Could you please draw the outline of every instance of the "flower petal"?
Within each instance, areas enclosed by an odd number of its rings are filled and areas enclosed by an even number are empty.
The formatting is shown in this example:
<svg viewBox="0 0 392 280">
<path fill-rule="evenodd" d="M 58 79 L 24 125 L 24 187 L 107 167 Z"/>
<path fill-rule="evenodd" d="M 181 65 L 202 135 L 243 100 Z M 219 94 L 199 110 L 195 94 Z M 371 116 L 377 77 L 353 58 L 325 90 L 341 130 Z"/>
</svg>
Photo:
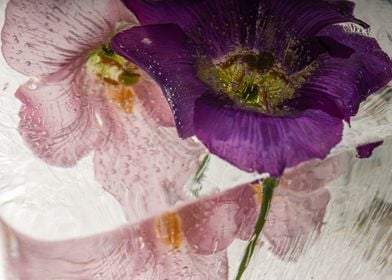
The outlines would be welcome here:
<svg viewBox="0 0 392 280">
<path fill-rule="evenodd" d="M 315 234 L 319 234 L 327 206 L 330 199 L 330 193 L 325 187 L 309 194 L 299 193 L 279 188 L 276 191 L 271 203 L 271 207 L 263 233 L 272 245 L 272 249 L 274 253 L 282 257 L 292 259 L 297 258 L 304 248 L 307 243 L 315 241 Z M 313 235 L 312 239 L 309 238 Z"/>
<path fill-rule="evenodd" d="M 348 171 L 350 164 L 351 154 L 347 152 L 341 152 L 341 153 L 333 155 L 323 160 L 313 160 L 302 163 L 295 167 L 294 168 L 286 169 L 280 181 L 280 187 L 288 189 L 297 192 L 305 192 L 307 193 L 315 191 L 327 185 L 328 182 L 332 181 Z"/>
<path fill-rule="evenodd" d="M 301 108 L 317 108 L 332 113 L 328 106 L 320 106 L 316 104 L 317 100 L 329 100 L 335 103 L 338 109 L 346 120 L 357 113 L 361 102 L 365 100 L 368 96 L 385 86 L 392 78 L 392 61 L 380 48 L 375 39 L 364 36 L 360 34 L 345 31 L 343 27 L 334 26 L 326 28 L 320 35 L 332 38 L 341 44 L 346 45 L 355 51 L 347 58 L 336 57 L 324 54 L 318 59 L 316 71 L 305 83 L 298 92 L 300 96 L 295 102 L 294 107 Z"/>
<path fill-rule="evenodd" d="M 85 156 L 94 148 L 99 146 L 104 140 L 108 134 L 109 128 L 107 123 L 102 123 L 100 118 L 96 116 L 100 114 L 106 114 L 104 109 L 101 105 L 103 97 L 95 96 L 93 94 L 87 95 L 81 89 L 85 86 L 83 81 L 84 73 L 80 72 L 73 72 L 73 67 L 70 69 L 65 69 L 47 77 L 38 82 L 32 80 L 21 86 L 16 93 L 16 97 L 24 104 L 19 114 L 21 119 L 19 126 L 19 130 L 28 145 L 36 155 L 45 161 L 50 164 L 61 166 L 73 166 L 81 157 Z"/>
<path fill-rule="evenodd" d="M 335 145 L 341 140 L 343 125 L 341 120 L 316 110 L 305 111 L 295 116 L 274 117 L 230 107 L 210 96 L 204 96 L 196 101 L 194 121 L 196 134 L 212 153 L 224 159 L 245 171 L 269 172 L 273 176 L 280 176 L 284 168 L 293 166 L 303 161 L 314 158 L 324 158 Z"/>
<path fill-rule="evenodd" d="M 288 37 L 297 39 L 308 38 L 327 25 L 344 22 L 356 22 L 368 26 L 353 16 L 354 3 L 344 0 L 338 0 L 324 1 L 320 0 L 310 1 L 302 0 L 298 1 L 286 0 L 259 1 L 255 0 L 243 1 L 238 0 L 224 1 L 219 0 L 199 1 L 173 1 L 162 3 L 162 1 L 124 0 L 126 6 L 133 11 L 142 24 L 151 24 L 174 23 L 178 24 L 204 52 L 215 58 L 225 54 L 239 46 L 243 47 L 254 48 L 257 40 L 264 46 L 268 45 L 269 38 L 273 38 L 276 46 L 285 48 L 287 43 Z M 262 18 L 262 23 L 258 22 Z"/>
<path fill-rule="evenodd" d="M 253 229 L 256 221 L 251 218 L 256 215 L 249 215 L 250 212 L 257 213 L 258 207 L 256 197 L 256 193 L 250 184 L 244 184 L 240 186 L 214 196 L 203 199 L 182 209 L 179 213 L 182 218 L 184 230 L 184 234 L 189 244 L 195 248 L 195 251 L 201 254 L 210 254 L 228 247 L 232 242 L 235 237 L 243 239 L 250 238 L 241 233 L 240 229 L 245 227 Z"/>
<path fill-rule="evenodd" d="M 114 31 L 116 23 L 124 20 L 135 22 L 131 13 L 124 8 L 120 1 L 97 1 L 89 0 L 76 2 L 71 0 L 60 1 L 46 0 L 31 1 L 27 0 L 12 0 L 7 3 L 5 23 L 1 35 L 3 55 L 9 65 L 22 74 L 39 77 L 57 72 L 85 54 L 90 50 L 99 46 L 109 39 L 110 33 Z"/>
<path fill-rule="evenodd" d="M 246 45 L 250 46 L 254 43 L 257 17 L 259 10 L 259 1 L 253 0 L 242 1 L 236 0 L 224 1 L 218 0 L 196 1 L 175 1 L 165 2 L 161 1 L 125 0 L 124 3 L 136 16 L 143 25 L 148 24 L 174 23 L 180 26 L 192 39 L 196 45 L 203 48 L 203 51 L 213 57 L 217 57 L 228 52 L 230 48 L 240 45 L 242 46 Z"/>
<path fill-rule="evenodd" d="M 176 122 L 178 131 L 181 137 L 187 137 L 193 135 L 193 128 L 192 123 L 194 102 L 197 97 L 204 93 L 206 87 L 201 81 L 197 79 L 195 70 L 193 66 L 194 58 L 194 53 L 191 49 L 187 37 L 178 26 L 171 24 L 165 25 L 154 25 L 137 27 L 118 33 L 110 43 L 115 52 L 134 62 L 155 79 L 162 89 L 174 114 L 174 118 Z"/>
<path fill-rule="evenodd" d="M 165 213 L 132 224 L 128 224 L 111 231 L 83 238 L 58 241 L 47 241 L 33 239 L 11 228 L 4 222 L 0 220 L 4 232 L 5 239 L 6 263 L 9 271 L 20 278 L 27 279 L 53 279 L 57 278 L 68 279 L 91 279 L 98 276 L 104 279 L 200 279 L 228 279 L 228 266 L 226 248 L 235 238 L 235 232 L 226 233 L 228 222 L 226 218 L 232 223 L 243 222 L 235 219 L 235 213 L 225 211 L 226 205 L 233 205 L 242 199 L 243 195 L 250 197 L 255 195 L 251 187 L 246 184 L 219 194 L 211 196 L 189 203 Z M 192 232 L 201 237 L 203 233 L 209 236 L 213 233 L 218 239 L 224 235 L 227 241 L 217 246 L 213 243 L 208 244 L 202 240 L 189 239 Z M 208 209 L 213 216 L 205 215 L 205 205 L 213 206 Z M 187 221 L 189 212 L 193 215 L 190 222 Z"/>
<path fill-rule="evenodd" d="M 228 269 L 227 256 L 225 251 L 207 255 L 195 254 L 189 246 L 185 244 L 178 250 L 174 250 L 162 243 L 154 230 L 153 221 L 149 220 L 140 224 L 124 226 L 112 231 L 84 238 L 59 241 L 46 241 L 33 239 L 14 230 L 2 222 L 2 227 L 5 232 L 6 270 L 11 278 L 24 279 L 111 279 L 115 280 L 134 279 L 179 279 L 193 279 L 197 280 L 212 279 L 227 279 Z"/>
<path fill-rule="evenodd" d="M 379 141 L 362 145 L 357 147 L 357 157 L 360 158 L 369 158 L 372 154 L 374 149 L 380 146 L 385 142 L 381 140 L 382 141 Z"/>
<path fill-rule="evenodd" d="M 144 111 L 146 111 L 152 119 L 153 119 L 159 124 L 163 126 L 171 127 L 175 126 L 173 115 L 170 108 L 168 103 L 159 86 L 151 77 L 144 72 L 139 69 L 138 72 L 141 75 L 138 83 L 132 86 L 133 89 L 139 101 L 143 107 Z"/>
<path fill-rule="evenodd" d="M 263 7 L 267 10 L 267 14 L 272 18 L 275 25 L 278 28 L 285 31 L 296 39 L 303 39 L 310 38 L 317 34 L 318 31 L 327 26 L 339 23 L 350 22 L 354 22 L 362 25 L 368 28 L 367 24 L 353 17 L 352 13 L 354 4 L 350 1 L 341 0 L 339 1 L 331 1 L 315 0 L 311 1 L 305 0 L 270 0 L 268 1 L 263 1 L 262 7 Z"/>
<path fill-rule="evenodd" d="M 112 132 L 106 143 L 96 151 L 94 159 L 96 177 L 105 189 L 115 196 L 122 206 L 129 222 L 134 222 L 146 217 L 154 215 L 174 206 L 178 202 L 192 199 L 186 195 L 183 188 L 185 184 L 197 170 L 199 157 L 205 152 L 205 148 L 191 139 L 185 140 L 180 139 L 174 127 L 165 128 L 161 127 L 145 112 L 151 108 L 143 108 L 142 101 L 136 100 L 132 113 L 128 113 L 117 111 L 113 118 Z"/>
</svg>

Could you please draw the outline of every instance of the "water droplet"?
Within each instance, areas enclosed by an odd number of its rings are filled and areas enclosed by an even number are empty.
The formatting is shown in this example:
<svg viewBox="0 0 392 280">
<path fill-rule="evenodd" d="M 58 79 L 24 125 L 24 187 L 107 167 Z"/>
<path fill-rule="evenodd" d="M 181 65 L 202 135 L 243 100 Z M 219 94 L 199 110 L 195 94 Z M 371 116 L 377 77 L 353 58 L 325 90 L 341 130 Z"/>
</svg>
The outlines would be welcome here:
<svg viewBox="0 0 392 280">
<path fill-rule="evenodd" d="M 39 81 L 37 79 L 33 78 L 31 79 L 27 82 L 27 86 L 30 90 L 34 90 L 38 88 L 38 83 Z"/>
</svg>

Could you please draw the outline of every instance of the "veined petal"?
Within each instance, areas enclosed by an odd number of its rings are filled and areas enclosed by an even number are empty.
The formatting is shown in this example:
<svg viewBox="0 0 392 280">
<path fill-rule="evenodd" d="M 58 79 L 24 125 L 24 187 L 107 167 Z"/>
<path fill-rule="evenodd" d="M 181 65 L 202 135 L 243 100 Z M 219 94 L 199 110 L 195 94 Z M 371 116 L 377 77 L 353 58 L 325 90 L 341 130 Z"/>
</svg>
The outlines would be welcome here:
<svg viewBox="0 0 392 280">
<path fill-rule="evenodd" d="M 188 243 L 193 246 L 195 251 L 201 254 L 210 254 L 228 247 L 232 243 L 233 237 L 246 239 L 250 236 L 244 236 L 239 230 L 244 227 L 254 229 L 255 221 L 249 213 L 258 213 L 257 192 L 252 188 L 252 184 L 245 184 L 230 190 L 192 204 L 188 207 L 184 207 L 179 213 L 183 219 L 184 233 Z"/>
<path fill-rule="evenodd" d="M 152 119 L 156 121 L 160 125 L 170 127 L 174 127 L 175 125 L 173 115 L 170 108 L 168 103 L 159 85 L 148 75 L 139 69 L 138 71 L 141 75 L 138 83 L 132 86 L 133 89 L 137 97 L 143 108 L 143 110 L 147 112 Z"/>
<path fill-rule="evenodd" d="M 191 139 L 183 140 L 178 137 L 175 127 L 162 127 L 145 112 L 150 108 L 145 109 L 140 102 L 136 99 L 132 113 L 116 112 L 113 118 L 113 130 L 106 143 L 96 151 L 94 159 L 96 177 L 105 189 L 115 196 L 122 206 L 129 222 L 134 222 L 146 217 L 154 215 L 172 207 L 178 203 L 192 199 L 185 194 L 184 186 L 187 181 L 197 170 L 199 157 L 206 151 L 204 147 Z"/>
<path fill-rule="evenodd" d="M 268 172 L 273 176 L 280 176 L 284 168 L 293 166 L 303 161 L 314 158 L 324 158 L 335 145 L 341 140 L 343 125 L 341 120 L 318 110 L 308 110 L 293 116 L 269 116 L 255 112 L 247 111 L 225 105 L 222 101 L 210 96 L 205 96 L 197 100 L 194 118 L 196 136 L 207 146 L 211 152 L 246 171 Z"/>
<path fill-rule="evenodd" d="M 269 17 L 272 17 L 276 27 L 287 32 L 291 36 L 296 39 L 304 39 L 309 38 L 317 34 L 318 31 L 327 26 L 339 23 L 348 22 L 356 22 L 368 28 L 367 24 L 353 17 L 352 13 L 354 4 L 350 1 L 341 0 L 339 1 L 332 1 L 316 0 L 312 1 L 304 0 L 268 0 L 262 1 L 262 5 Z"/>
<path fill-rule="evenodd" d="M 317 190 L 327 185 L 328 182 L 332 181 L 348 171 L 350 164 L 350 156 L 352 159 L 352 155 L 348 152 L 344 152 L 335 154 L 323 160 L 316 159 L 302 163 L 292 168 L 286 169 L 280 181 L 280 187 L 291 190 L 292 191 L 309 193 Z"/>
<path fill-rule="evenodd" d="M 193 65 L 195 53 L 189 45 L 188 38 L 178 26 L 173 24 L 168 24 L 164 25 L 154 25 L 137 27 L 118 33 L 111 42 L 112 47 L 116 53 L 135 63 L 155 79 L 162 89 L 166 97 L 173 112 L 178 131 L 181 137 L 187 137 L 193 135 L 193 127 L 192 122 L 195 99 L 200 96 L 206 91 L 206 87 L 196 76 L 196 71 Z"/>
<path fill-rule="evenodd" d="M 36 155 L 45 161 L 50 164 L 61 166 L 72 166 L 82 157 L 86 155 L 93 149 L 99 146 L 105 139 L 110 129 L 107 122 L 102 122 L 102 118 L 106 113 L 102 106 L 103 96 L 95 95 L 92 93 L 88 94 L 83 90 L 85 86 L 83 78 L 85 74 L 81 71 L 73 72 L 74 66 L 69 69 L 65 69 L 46 77 L 38 82 L 32 80 L 21 86 L 16 93 L 16 97 L 24 104 L 19 114 L 20 118 L 19 130 L 28 145 Z M 95 86 L 90 84 L 86 86 Z M 97 115 L 101 115 L 98 119 Z"/>
<path fill-rule="evenodd" d="M 319 71 L 305 85 L 305 87 L 309 86 L 316 89 L 317 92 L 337 98 L 341 99 L 346 109 L 346 117 L 355 115 L 358 111 L 360 103 L 365 100 L 368 96 L 385 86 L 388 82 L 392 80 L 392 60 L 382 50 L 375 39 L 351 31 L 349 27 L 335 26 L 331 26 L 320 32 L 324 36 L 329 36 L 342 44 L 352 48 L 355 52 L 347 59 L 325 56 L 320 59 Z"/>
<path fill-rule="evenodd" d="M 159 1 L 125 0 L 124 3 L 133 12 L 142 24 L 151 24 L 174 23 L 180 26 L 199 48 L 202 48 L 204 52 L 213 57 L 217 57 L 228 52 L 229 50 L 239 46 L 250 46 L 254 43 L 257 17 L 259 10 L 259 1 L 255 0 L 239 1 L 241 0 L 200 0 L 194 1 L 190 0 L 182 1 L 177 0 L 168 2 Z"/>
<path fill-rule="evenodd" d="M 328 1 L 318 0 L 313 1 L 275 0 L 270 1 L 262 0 L 242 1 L 238 0 L 188 1 L 173 1 L 162 3 L 162 1 L 125 0 L 124 2 L 129 9 L 134 12 L 142 24 L 176 23 L 187 33 L 197 45 L 202 47 L 206 53 L 213 57 L 217 57 L 237 47 L 254 47 L 255 39 L 266 41 L 275 35 L 279 36 L 274 39 L 276 45 L 282 45 L 281 41 L 286 41 L 288 36 L 292 39 L 301 39 L 313 36 L 319 30 L 328 25 L 344 22 L 356 22 L 368 26 L 353 17 L 354 2 L 343 0 L 332 0 Z M 259 42 L 265 46 L 267 42 Z"/>
<path fill-rule="evenodd" d="M 5 250 L 8 257 L 5 262 L 8 275 L 20 279 L 92 279 L 96 278 L 117 280 L 132 279 L 176 279 L 177 275 L 181 279 L 195 279 L 199 280 L 210 279 L 227 279 L 228 267 L 226 252 L 222 251 L 214 254 L 206 255 L 195 254 L 190 246 L 185 243 L 179 250 L 174 250 L 161 241 L 154 228 L 154 221 L 149 220 L 139 224 L 124 226 L 112 231 L 87 237 L 60 241 L 48 241 L 33 239 L 14 230 L 2 222 L 2 227 L 5 232 Z"/>
<path fill-rule="evenodd" d="M 5 233 L 6 267 L 15 275 L 24 279 L 53 279 L 57 278 L 70 279 L 89 279 L 100 276 L 104 279 L 195 279 L 199 280 L 210 279 L 228 279 L 228 267 L 226 249 L 235 238 L 235 232 L 225 233 L 228 223 L 237 223 L 235 216 L 230 210 L 227 214 L 223 208 L 229 203 L 236 203 L 241 199 L 242 195 L 255 194 L 250 186 L 246 184 L 217 195 L 210 196 L 184 205 L 180 207 L 150 218 L 126 225 L 111 231 L 83 238 L 58 241 L 47 241 L 34 239 L 14 230 L 1 220 Z M 202 240 L 193 239 L 189 243 L 189 233 L 193 230 L 196 235 L 202 237 L 202 232 L 208 235 L 225 236 L 228 241 L 217 249 L 214 243 L 208 245 Z M 187 223 L 189 213 L 193 214 L 192 220 L 195 224 Z M 213 206 L 206 210 L 213 216 L 204 214 L 206 204 Z M 207 229 L 197 225 L 209 224 Z M 198 250 L 204 248 L 202 255 Z"/>
<path fill-rule="evenodd" d="M 330 199 L 329 191 L 325 188 L 307 194 L 294 192 L 286 189 L 277 188 L 275 195 L 272 200 L 270 212 L 263 233 L 271 244 L 273 252 L 278 255 L 285 258 L 294 259 L 298 257 L 307 243 L 315 241 L 315 238 L 320 232 L 327 205 Z M 309 237 L 313 235 L 311 239 Z"/>
<path fill-rule="evenodd" d="M 5 22 L 1 35 L 3 56 L 9 65 L 22 74 L 39 77 L 54 73 L 67 66 L 73 64 L 74 60 L 84 55 L 90 50 L 99 46 L 104 43 L 115 29 L 116 22 L 125 21 L 135 22 L 134 17 L 125 8 L 120 1 L 96 1 L 92 0 L 80 1 L 67 0 L 63 1 L 45 0 L 32 1 L 26 0 L 12 0 L 7 3 Z"/>
</svg>

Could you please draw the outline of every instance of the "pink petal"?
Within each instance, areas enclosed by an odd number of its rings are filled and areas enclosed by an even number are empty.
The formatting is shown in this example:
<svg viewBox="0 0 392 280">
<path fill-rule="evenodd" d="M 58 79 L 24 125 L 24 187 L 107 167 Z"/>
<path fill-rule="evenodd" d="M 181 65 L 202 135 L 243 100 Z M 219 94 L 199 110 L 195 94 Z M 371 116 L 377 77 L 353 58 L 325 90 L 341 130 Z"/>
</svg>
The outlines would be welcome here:
<svg viewBox="0 0 392 280">
<path fill-rule="evenodd" d="M 193 279 L 197 280 L 212 279 L 227 279 L 228 275 L 227 255 L 225 250 L 235 237 L 233 231 L 229 234 L 224 232 L 227 228 L 228 223 L 227 219 L 233 223 L 237 223 L 235 215 L 227 215 L 224 210 L 226 206 L 239 201 L 253 192 L 249 185 L 243 185 L 223 193 L 198 200 L 166 213 L 151 218 L 139 223 L 126 225 L 112 231 L 84 238 L 59 241 L 46 241 L 33 239 L 12 229 L 6 224 L 2 222 L 5 237 L 6 261 L 8 269 L 16 279 L 163 279 Z M 202 241 L 189 243 L 188 233 L 190 229 L 195 229 L 200 237 L 202 230 L 208 236 L 212 234 L 217 236 L 217 240 L 222 236 L 228 239 L 224 246 L 217 246 L 210 243 L 211 248 L 206 248 L 206 243 Z M 187 221 L 189 212 L 193 214 L 192 221 L 196 224 L 209 226 L 206 228 L 201 227 L 197 229 Z M 177 224 L 170 222 L 162 222 L 167 217 L 178 219 Z M 213 215 L 205 215 L 205 205 L 209 205 Z M 198 248 L 204 248 L 201 255 Z"/>
<path fill-rule="evenodd" d="M 199 254 L 210 254 L 216 251 L 219 251 L 229 246 L 233 240 L 241 223 L 236 223 L 234 219 L 235 215 L 241 210 L 234 199 L 226 201 L 224 196 L 220 196 L 213 200 L 206 200 L 183 209 L 180 213 L 183 220 L 185 231 L 184 233 L 187 239 L 187 241 Z"/>
<path fill-rule="evenodd" d="M 312 160 L 301 164 L 301 165 L 294 168 L 287 169 L 282 177 L 280 186 L 294 191 L 309 192 L 316 190 L 324 186 L 329 182 L 337 178 L 346 172 L 350 165 L 350 153 L 340 153 L 323 160 Z"/>
<path fill-rule="evenodd" d="M 87 93 L 82 90 L 84 81 L 84 73 L 80 71 L 74 72 L 80 61 L 75 60 L 75 65 L 71 68 L 66 68 L 52 75 L 46 77 L 38 82 L 30 81 L 20 87 L 16 93 L 16 97 L 24 104 L 20 112 L 20 119 L 19 130 L 28 145 L 36 155 L 50 164 L 62 166 L 72 166 L 82 157 L 88 154 L 89 151 L 103 142 L 108 132 L 107 124 L 102 124 L 100 120 L 96 116 L 104 113 L 104 108 L 102 108 L 102 96 L 95 95 L 91 92 Z"/>
<path fill-rule="evenodd" d="M 107 0 L 97 1 L 90 0 L 80 1 L 66 0 L 62 1 L 48 0 L 39 0 L 35 1 L 25 0 L 12 0 L 7 4 L 5 23 L 1 33 L 3 55 L 9 65 L 19 72 L 28 76 L 35 76 L 39 77 L 54 73 L 73 63 L 75 59 L 82 57 L 90 50 L 108 41 L 111 34 L 115 28 L 115 23 L 126 20 L 134 23 L 133 17 L 120 1 L 111 1 Z"/>
<path fill-rule="evenodd" d="M 72 65 L 42 79 L 35 83 L 31 81 L 20 88 L 16 95 L 24 105 L 20 113 L 21 120 L 19 130 L 29 146 L 36 155 L 50 164 L 62 166 L 71 166 L 94 149 L 98 149 L 95 157 L 96 179 L 121 202 L 130 220 L 148 216 L 164 210 L 181 200 L 189 199 L 182 188 L 186 182 L 197 169 L 199 156 L 206 151 L 204 147 L 191 140 L 183 140 L 178 137 L 174 127 L 160 128 L 160 124 L 169 125 L 173 124 L 172 114 L 160 88 L 147 76 L 143 74 L 139 82 L 132 90 L 137 94 L 133 112 L 124 113 L 110 97 L 110 90 L 116 87 L 88 74 L 82 60 L 75 60 Z"/>
<path fill-rule="evenodd" d="M 297 258 L 308 242 L 313 241 L 317 238 L 321 228 L 326 208 L 330 199 L 330 195 L 328 190 L 324 188 L 314 192 L 307 194 L 296 193 L 292 191 L 278 188 L 272 201 L 271 207 L 263 233 L 268 240 L 272 245 L 272 249 L 274 253 L 282 257 L 292 259 Z"/>
<path fill-rule="evenodd" d="M 50 242 L 33 239 L 16 232 L 9 228 L 6 229 L 6 253 L 8 257 L 6 267 L 9 279 L 62 279 L 73 280 L 96 279 L 124 280 L 129 279 L 163 279 L 182 279 L 203 280 L 207 279 L 216 280 L 227 279 L 228 271 L 227 256 L 225 251 L 209 255 L 199 255 L 192 252 L 189 246 L 185 245 L 179 250 L 162 249 L 159 239 L 150 240 L 148 234 L 142 231 L 153 229 L 148 227 L 150 223 L 144 223 L 144 225 L 120 228 L 114 231 L 101 234 L 90 237 L 70 240 Z"/>
<path fill-rule="evenodd" d="M 184 140 L 178 137 L 176 130 L 172 127 L 167 128 L 161 127 L 150 116 L 142 105 L 137 99 L 132 113 L 125 113 L 117 109 L 113 115 L 112 133 L 104 145 L 96 151 L 94 160 L 96 177 L 106 190 L 115 196 L 123 207 L 130 223 L 166 210 L 179 202 L 191 199 L 185 193 L 183 188 L 186 182 L 196 171 L 198 167 L 198 160 L 201 154 L 205 153 L 204 147 L 190 139 Z"/>
<path fill-rule="evenodd" d="M 173 115 L 170 108 L 168 103 L 159 85 L 150 77 L 144 71 L 140 70 L 141 76 L 139 82 L 132 88 L 134 89 L 139 101 L 143 105 L 144 109 L 150 116 L 153 119 L 158 123 L 163 126 L 169 126 L 174 127 L 175 125 Z"/>
<path fill-rule="evenodd" d="M 279 186 L 275 191 L 270 210 L 265 226 L 262 233 L 272 245 L 272 251 L 282 257 L 286 257 L 293 258 L 298 257 L 298 253 L 304 250 L 305 245 L 312 235 L 313 241 L 318 237 L 323 221 L 326 209 L 331 195 L 325 187 L 328 183 L 337 178 L 345 172 L 349 166 L 350 158 L 350 153 L 340 153 L 324 160 L 312 160 L 287 170 L 281 178 Z M 249 240 L 253 233 L 260 209 L 260 198 L 256 199 L 250 194 L 243 197 L 241 205 L 243 216 L 238 218 L 244 221 L 241 226 L 237 236 L 244 240 Z"/>
</svg>

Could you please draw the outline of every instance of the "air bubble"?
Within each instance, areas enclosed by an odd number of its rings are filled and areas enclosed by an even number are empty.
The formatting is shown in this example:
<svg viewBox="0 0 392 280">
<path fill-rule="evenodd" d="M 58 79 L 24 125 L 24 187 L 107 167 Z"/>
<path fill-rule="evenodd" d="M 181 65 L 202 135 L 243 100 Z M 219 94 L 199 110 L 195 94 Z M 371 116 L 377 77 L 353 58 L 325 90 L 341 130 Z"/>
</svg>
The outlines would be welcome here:
<svg viewBox="0 0 392 280">
<path fill-rule="evenodd" d="M 30 79 L 27 83 L 27 87 L 31 90 L 34 90 L 38 88 L 38 83 L 39 81 L 35 78 Z"/>
</svg>

